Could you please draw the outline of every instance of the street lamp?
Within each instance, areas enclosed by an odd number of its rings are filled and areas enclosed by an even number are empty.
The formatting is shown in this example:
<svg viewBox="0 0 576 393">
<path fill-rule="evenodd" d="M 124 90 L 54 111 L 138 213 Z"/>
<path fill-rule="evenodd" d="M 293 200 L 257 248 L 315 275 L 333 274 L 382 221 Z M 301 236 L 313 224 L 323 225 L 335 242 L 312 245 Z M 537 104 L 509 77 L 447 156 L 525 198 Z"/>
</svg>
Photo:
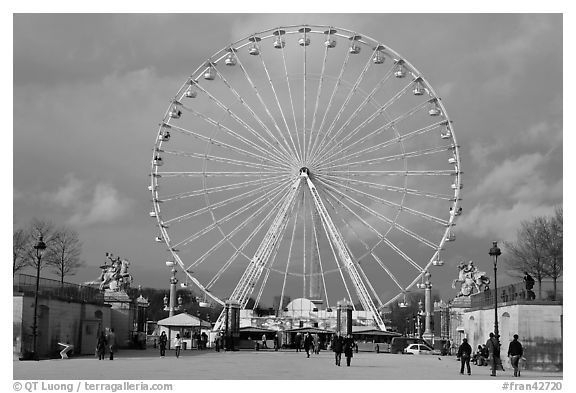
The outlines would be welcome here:
<svg viewBox="0 0 576 393">
<path fill-rule="evenodd" d="M 418 338 L 422 339 L 421 321 L 421 317 L 423 314 L 423 304 L 421 300 L 419 300 L 418 303 L 417 322 L 417 332 Z"/>
<path fill-rule="evenodd" d="M 423 334 L 424 337 L 429 340 L 432 340 L 433 334 L 431 328 L 431 320 L 432 312 L 431 305 L 432 307 L 431 298 L 431 293 L 432 285 L 430 280 L 431 274 L 427 271 L 424 276 L 425 281 L 417 284 L 418 289 L 424 289 L 425 293 L 424 307 L 425 325 L 425 330 Z M 422 302 L 420 300 L 419 304 Z"/>
<path fill-rule="evenodd" d="M 181 297 L 178 298 L 178 306 L 175 305 L 176 299 L 176 284 L 178 283 L 178 279 L 176 277 L 176 272 L 175 263 L 172 261 L 167 261 L 166 264 L 167 267 L 171 267 L 170 288 L 170 295 L 169 299 L 165 294 L 164 301 L 164 311 L 169 311 L 169 317 L 173 316 L 175 310 L 180 310 L 182 305 L 183 301 Z"/>
<path fill-rule="evenodd" d="M 33 321 L 33 358 L 38 361 L 39 357 L 37 351 L 37 337 L 38 333 L 37 331 L 38 327 L 37 320 L 38 299 L 40 278 L 41 259 L 46 249 L 46 245 L 43 241 L 44 240 L 41 234 L 37 243 L 34 247 L 36 251 L 37 265 L 36 284 L 35 289 L 34 314 Z"/>
<path fill-rule="evenodd" d="M 497 291 L 497 262 L 498 258 L 501 254 L 501 250 L 498 247 L 496 241 L 493 241 L 493 245 L 488 254 L 493 257 L 494 271 L 494 310 L 495 314 L 494 333 L 499 342 L 498 318 L 498 313 L 497 306 L 498 308 Z"/>
</svg>

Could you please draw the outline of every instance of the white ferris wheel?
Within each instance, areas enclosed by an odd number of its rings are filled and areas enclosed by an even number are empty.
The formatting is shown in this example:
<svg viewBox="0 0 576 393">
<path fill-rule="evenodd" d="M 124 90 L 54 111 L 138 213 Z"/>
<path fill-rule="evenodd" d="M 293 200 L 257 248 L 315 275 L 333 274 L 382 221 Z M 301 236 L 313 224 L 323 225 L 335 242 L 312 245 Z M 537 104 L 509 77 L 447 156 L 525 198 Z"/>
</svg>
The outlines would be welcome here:
<svg viewBox="0 0 576 393">
<path fill-rule="evenodd" d="M 458 147 L 451 122 L 442 103 L 425 77 L 407 60 L 383 43 L 349 30 L 331 26 L 303 25 L 278 27 L 254 33 L 219 50 L 190 74 L 172 99 L 160 124 L 152 158 L 150 190 L 159 231 L 157 241 L 165 243 L 173 259 L 205 296 L 220 304 L 233 299 L 244 309 L 252 298 L 251 306 L 270 305 L 272 297 L 304 297 L 331 307 L 344 296 L 372 315 L 379 328 L 386 330 L 380 311 L 422 283 L 433 266 L 442 266 L 441 254 L 446 242 L 454 240 L 454 219 L 460 212 L 462 177 Z"/>
</svg>

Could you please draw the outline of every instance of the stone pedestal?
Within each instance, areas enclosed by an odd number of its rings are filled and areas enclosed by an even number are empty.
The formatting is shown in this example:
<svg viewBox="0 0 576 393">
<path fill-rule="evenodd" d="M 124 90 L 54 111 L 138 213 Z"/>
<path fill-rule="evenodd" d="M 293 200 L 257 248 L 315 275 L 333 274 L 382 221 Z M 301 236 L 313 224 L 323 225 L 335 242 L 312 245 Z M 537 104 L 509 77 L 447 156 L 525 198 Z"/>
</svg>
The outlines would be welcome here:
<svg viewBox="0 0 576 393">
<path fill-rule="evenodd" d="M 104 297 L 105 303 L 111 305 L 111 322 L 109 327 L 114 328 L 117 344 L 120 348 L 129 346 L 132 340 L 131 336 L 135 317 L 135 308 L 133 302 L 127 294 L 123 291 L 117 291 L 105 290 Z"/>
</svg>

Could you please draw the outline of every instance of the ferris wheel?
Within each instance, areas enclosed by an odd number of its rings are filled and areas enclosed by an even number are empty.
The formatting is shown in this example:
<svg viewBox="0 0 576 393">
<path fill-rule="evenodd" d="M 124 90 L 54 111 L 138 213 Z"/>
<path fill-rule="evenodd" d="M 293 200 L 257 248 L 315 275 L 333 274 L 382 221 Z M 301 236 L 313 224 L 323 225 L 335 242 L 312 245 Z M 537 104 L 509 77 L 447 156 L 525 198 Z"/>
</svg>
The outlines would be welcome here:
<svg viewBox="0 0 576 393">
<path fill-rule="evenodd" d="M 159 126 L 151 164 L 150 189 L 159 232 L 156 240 L 167 245 L 172 258 L 206 297 L 220 304 L 233 299 L 242 308 L 270 305 L 274 297 L 281 299 L 304 297 L 329 307 L 344 297 L 371 314 L 378 326 L 385 331 L 380 311 L 429 277 L 432 266 L 442 266 L 441 254 L 446 242 L 453 241 L 455 219 L 460 213 L 462 181 L 459 153 L 452 124 L 442 102 L 425 77 L 406 59 L 381 42 L 349 30 L 330 26 L 301 25 L 279 27 L 254 33 L 219 50 L 191 73 L 170 101 Z"/>
</svg>

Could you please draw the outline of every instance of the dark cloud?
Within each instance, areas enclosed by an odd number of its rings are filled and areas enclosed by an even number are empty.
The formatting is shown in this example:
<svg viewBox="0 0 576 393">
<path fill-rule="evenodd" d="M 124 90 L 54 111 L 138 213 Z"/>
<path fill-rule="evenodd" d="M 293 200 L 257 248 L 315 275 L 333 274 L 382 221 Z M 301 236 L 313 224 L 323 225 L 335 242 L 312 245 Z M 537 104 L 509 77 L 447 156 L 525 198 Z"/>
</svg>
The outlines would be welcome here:
<svg viewBox="0 0 576 393">
<path fill-rule="evenodd" d="M 136 260 L 131 269 L 147 269 L 146 277 L 167 273 L 164 265 L 167 250 L 152 241 L 158 230 L 147 214 L 151 208 L 148 175 L 157 127 L 174 94 L 190 74 L 215 52 L 254 32 L 277 26 L 303 23 L 332 25 L 357 31 L 390 46 L 411 61 L 429 79 L 441 96 L 452 119 L 462 154 L 464 213 L 455 228 L 458 240 L 443 251 L 446 272 L 433 272 L 434 285 L 446 297 L 455 291 L 449 287 L 458 259 L 472 260 L 485 271 L 490 269 L 488 253 L 492 240 L 513 238 L 518 223 L 537 214 L 549 214 L 562 200 L 562 102 L 562 14 L 138 14 L 14 14 L 14 172 L 14 219 L 17 226 L 34 217 L 50 216 L 54 221 L 79 226 L 88 266 L 98 266 L 106 250 Z M 59 209 L 49 210 L 48 201 L 30 195 L 51 195 L 51 203 L 60 202 Z M 74 209 L 65 210 L 75 195 L 83 195 Z M 80 273 L 89 279 L 98 274 L 96 270 Z M 167 279 L 159 279 L 153 283 L 162 288 L 167 285 Z"/>
</svg>

